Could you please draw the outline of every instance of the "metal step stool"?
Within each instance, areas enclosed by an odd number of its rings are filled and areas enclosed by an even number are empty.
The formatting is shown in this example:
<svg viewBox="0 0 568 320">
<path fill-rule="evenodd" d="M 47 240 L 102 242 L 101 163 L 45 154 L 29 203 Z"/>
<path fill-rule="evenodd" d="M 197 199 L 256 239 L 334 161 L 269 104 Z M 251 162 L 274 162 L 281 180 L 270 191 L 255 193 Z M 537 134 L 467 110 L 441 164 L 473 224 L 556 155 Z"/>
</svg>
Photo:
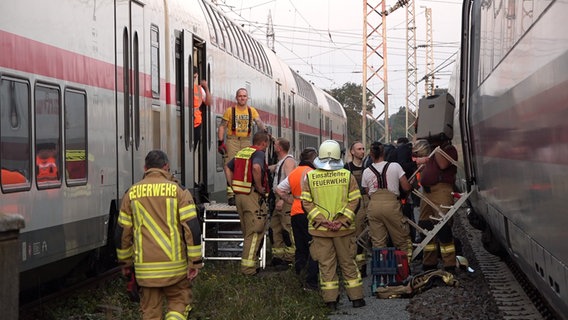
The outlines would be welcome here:
<svg viewBox="0 0 568 320">
<path fill-rule="evenodd" d="M 204 260 L 241 260 L 243 236 L 240 227 L 240 219 L 235 206 L 231 206 L 225 203 L 205 203 L 204 210 L 202 230 L 202 256 Z M 265 233 L 259 256 L 260 267 L 264 269 L 266 265 L 266 255 L 267 237 Z"/>
</svg>

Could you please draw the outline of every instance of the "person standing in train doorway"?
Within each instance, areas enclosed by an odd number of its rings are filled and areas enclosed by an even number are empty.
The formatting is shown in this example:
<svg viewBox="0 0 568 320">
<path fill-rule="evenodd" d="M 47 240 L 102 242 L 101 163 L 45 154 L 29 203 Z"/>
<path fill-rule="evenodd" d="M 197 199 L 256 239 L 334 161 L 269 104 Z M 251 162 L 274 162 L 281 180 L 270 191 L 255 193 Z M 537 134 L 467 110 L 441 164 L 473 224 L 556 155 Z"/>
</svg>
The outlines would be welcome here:
<svg viewBox="0 0 568 320">
<path fill-rule="evenodd" d="M 349 171 L 343 168 L 344 164 L 341 158 L 341 149 L 339 143 L 333 140 L 326 140 L 319 146 L 319 157 L 314 160 L 315 170 L 308 172 L 303 182 L 301 199 L 304 210 L 307 214 L 309 225 L 309 231 L 312 236 L 313 242 L 310 247 L 310 252 L 314 260 L 318 262 L 320 274 L 320 289 L 324 301 L 330 310 L 336 310 L 339 297 L 339 285 L 338 268 L 341 272 L 346 292 L 354 308 L 365 307 L 363 288 L 363 282 L 353 255 L 354 254 L 355 212 L 359 204 L 361 196 L 360 190 L 356 180 Z"/>
<path fill-rule="evenodd" d="M 438 206 L 444 215 L 454 203 L 453 195 L 455 180 L 456 179 L 457 167 L 453 164 L 440 153 L 436 152 L 432 157 L 422 157 L 415 160 L 418 165 L 425 164 L 425 166 L 421 173 L 420 183 L 423 189 L 425 197 Z M 440 230 L 434 238 L 424 247 L 422 265 L 424 271 L 428 270 L 437 269 L 439 256 L 442 261 L 444 269 L 450 272 L 454 272 L 456 267 L 456 248 L 452 231 L 452 218 Z M 428 230 L 432 230 L 437 223 L 438 213 L 425 201 L 420 201 L 420 207 L 419 226 Z M 446 137 L 428 139 L 432 150 L 438 147 L 456 162 L 458 158 L 457 150 Z"/>
<path fill-rule="evenodd" d="M 272 265 L 285 271 L 289 265 L 293 264 L 295 248 L 291 222 L 291 208 L 292 204 L 285 201 L 275 192 L 275 206 L 270 219 L 270 224 L 272 247 Z M 289 153 L 290 147 L 290 140 L 281 137 L 275 140 L 274 148 L 278 158 L 278 162 L 274 165 L 268 166 L 273 175 L 273 191 L 275 191 L 279 183 L 285 179 L 297 166 L 296 161 L 293 156 Z"/>
<path fill-rule="evenodd" d="M 363 164 L 363 159 L 365 156 L 365 148 L 360 141 L 356 141 L 351 144 L 350 151 L 352 161 L 345 164 L 344 168 L 350 171 L 351 173 L 356 179 L 360 189 L 362 196 L 361 202 L 356 214 L 356 220 L 355 218 L 356 228 L 355 237 L 359 237 L 367 226 L 367 221 L 366 210 L 369 200 L 368 196 L 361 187 L 362 175 L 365 168 Z M 365 248 L 357 243 L 355 257 L 358 267 L 363 278 L 367 277 L 367 253 Z"/>
<path fill-rule="evenodd" d="M 117 254 L 124 275 L 128 276 L 135 272 L 137 282 L 141 289 L 141 307 L 144 320 L 163 319 L 163 299 L 167 304 L 166 319 L 186 319 L 191 311 L 192 296 L 191 281 L 195 279 L 203 265 L 201 253 L 201 232 L 196 207 L 189 191 L 176 183 L 169 171 L 168 156 L 162 150 L 153 150 L 148 153 L 145 159 L 145 171 L 143 179 L 134 185 L 125 193 L 121 205 L 115 239 Z"/>
<path fill-rule="evenodd" d="M 250 140 L 253 120 L 261 131 L 267 132 L 265 125 L 260 118 L 258 111 L 253 107 L 248 105 L 248 91 L 244 88 L 239 88 L 236 93 L 237 105 L 233 106 L 225 111 L 218 129 L 218 152 L 223 155 L 226 164 L 233 159 L 238 151 L 246 147 L 250 146 Z M 227 194 L 229 205 L 235 205 L 234 193 L 230 185 L 230 181 L 227 181 Z M 227 142 L 225 145 L 225 133 L 227 127 Z"/>
<path fill-rule="evenodd" d="M 224 167 L 226 178 L 230 182 L 235 194 L 236 206 L 244 239 L 242 251 L 241 266 L 241 273 L 245 275 L 254 275 L 258 273 L 258 257 L 264 235 L 267 230 L 268 211 L 267 206 L 267 201 L 269 189 L 268 180 L 268 167 L 265 157 L 265 151 L 269 143 L 269 135 L 264 132 L 256 132 L 253 137 L 253 145 L 241 149 Z"/>
<path fill-rule="evenodd" d="M 202 119 L 202 113 L 201 109 L 202 105 L 206 106 L 210 106 L 212 100 L 211 95 L 209 91 L 208 85 L 206 80 L 202 80 L 199 83 L 199 69 L 194 66 L 193 69 L 193 97 L 194 119 L 194 150 L 196 150 L 199 144 L 201 139 Z"/>
</svg>

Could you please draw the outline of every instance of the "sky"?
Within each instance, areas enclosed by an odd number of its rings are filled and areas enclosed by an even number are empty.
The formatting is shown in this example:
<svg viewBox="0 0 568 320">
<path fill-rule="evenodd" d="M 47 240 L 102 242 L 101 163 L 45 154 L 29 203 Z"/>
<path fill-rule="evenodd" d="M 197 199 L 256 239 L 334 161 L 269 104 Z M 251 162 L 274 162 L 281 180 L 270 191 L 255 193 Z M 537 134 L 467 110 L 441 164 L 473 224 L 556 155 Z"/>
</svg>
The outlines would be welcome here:
<svg viewBox="0 0 568 320">
<path fill-rule="evenodd" d="M 262 43 L 267 44 L 266 36 L 268 17 L 271 16 L 275 35 L 274 43 L 276 54 L 294 70 L 320 88 L 329 90 L 340 87 L 347 82 L 362 84 L 363 46 L 363 7 L 366 2 L 373 6 L 380 4 L 379 0 L 216 0 L 219 7 L 232 19 L 241 25 Z M 432 8 L 432 29 L 434 64 L 434 69 L 444 66 L 435 76 L 434 85 L 446 89 L 459 45 L 461 18 L 461 0 L 415 0 L 416 34 L 416 46 L 425 45 L 426 33 L 425 7 Z M 389 114 L 396 113 L 399 107 L 406 105 L 406 8 L 400 8 L 387 16 L 387 50 L 388 94 Z M 418 80 L 422 78 L 426 71 L 426 50 L 420 47 L 417 52 Z M 420 81 L 417 86 L 419 98 L 425 91 L 424 81 Z M 384 0 L 388 9 L 396 4 L 396 0 Z M 367 62 L 373 62 L 378 63 L 380 58 L 371 56 Z M 375 117 L 385 108 L 380 106 L 375 112 Z M 372 81 L 380 81 L 376 77 Z"/>
</svg>

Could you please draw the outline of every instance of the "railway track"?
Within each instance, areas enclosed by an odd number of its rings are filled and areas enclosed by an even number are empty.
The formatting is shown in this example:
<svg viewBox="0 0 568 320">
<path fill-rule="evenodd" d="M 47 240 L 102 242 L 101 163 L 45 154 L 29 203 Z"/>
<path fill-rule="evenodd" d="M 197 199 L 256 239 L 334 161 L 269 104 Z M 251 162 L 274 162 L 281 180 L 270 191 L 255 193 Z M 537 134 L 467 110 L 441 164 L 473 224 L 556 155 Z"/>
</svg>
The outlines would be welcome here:
<svg viewBox="0 0 568 320">
<path fill-rule="evenodd" d="M 47 293 L 40 296 L 29 301 L 21 301 L 19 309 L 19 320 L 29 320 L 44 319 L 43 313 L 44 313 L 43 307 L 48 306 L 58 301 L 67 299 L 73 296 L 78 292 L 95 287 L 102 283 L 117 277 L 121 275 L 121 267 L 115 267 L 102 273 L 60 288 L 56 290 L 51 290 Z M 105 311 L 112 311 L 113 307 L 111 306 L 104 306 Z"/>
<path fill-rule="evenodd" d="M 481 244 L 481 232 L 468 225 L 465 229 L 474 254 L 489 286 L 495 301 L 504 319 L 518 320 L 529 319 L 543 319 L 552 320 L 557 318 L 543 300 L 538 292 L 525 276 L 515 263 L 508 257 L 503 259 L 487 252 Z M 463 223 L 467 223 L 464 217 Z"/>
</svg>

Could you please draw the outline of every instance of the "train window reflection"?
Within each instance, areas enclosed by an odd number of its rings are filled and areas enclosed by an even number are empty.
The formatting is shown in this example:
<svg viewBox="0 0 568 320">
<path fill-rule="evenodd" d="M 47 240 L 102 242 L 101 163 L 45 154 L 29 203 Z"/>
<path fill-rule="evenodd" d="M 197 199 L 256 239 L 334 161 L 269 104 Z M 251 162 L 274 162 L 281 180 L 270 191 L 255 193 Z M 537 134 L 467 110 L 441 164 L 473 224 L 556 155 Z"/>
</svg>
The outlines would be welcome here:
<svg viewBox="0 0 568 320">
<path fill-rule="evenodd" d="M 4 77 L 0 81 L 0 159 L 1 169 L 0 182 L 3 193 L 24 190 L 30 189 L 31 158 L 30 111 L 30 92 L 28 82 L 10 78 Z"/>
<path fill-rule="evenodd" d="M 84 92 L 67 89 L 65 93 L 65 173 L 67 185 L 79 185 L 86 184 L 87 180 L 88 165 L 87 158 L 87 139 L 86 135 L 87 129 L 86 113 L 87 107 L 87 100 Z"/>
<path fill-rule="evenodd" d="M 61 100 L 59 88 L 40 84 L 35 86 L 35 146 L 36 178 L 38 189 L 57 187 L 61 184 L 61 177 L 60 173 L 61 163 L 61 158 L 60 154 L 61 148 L 60 136 Z"/>
</svg>

